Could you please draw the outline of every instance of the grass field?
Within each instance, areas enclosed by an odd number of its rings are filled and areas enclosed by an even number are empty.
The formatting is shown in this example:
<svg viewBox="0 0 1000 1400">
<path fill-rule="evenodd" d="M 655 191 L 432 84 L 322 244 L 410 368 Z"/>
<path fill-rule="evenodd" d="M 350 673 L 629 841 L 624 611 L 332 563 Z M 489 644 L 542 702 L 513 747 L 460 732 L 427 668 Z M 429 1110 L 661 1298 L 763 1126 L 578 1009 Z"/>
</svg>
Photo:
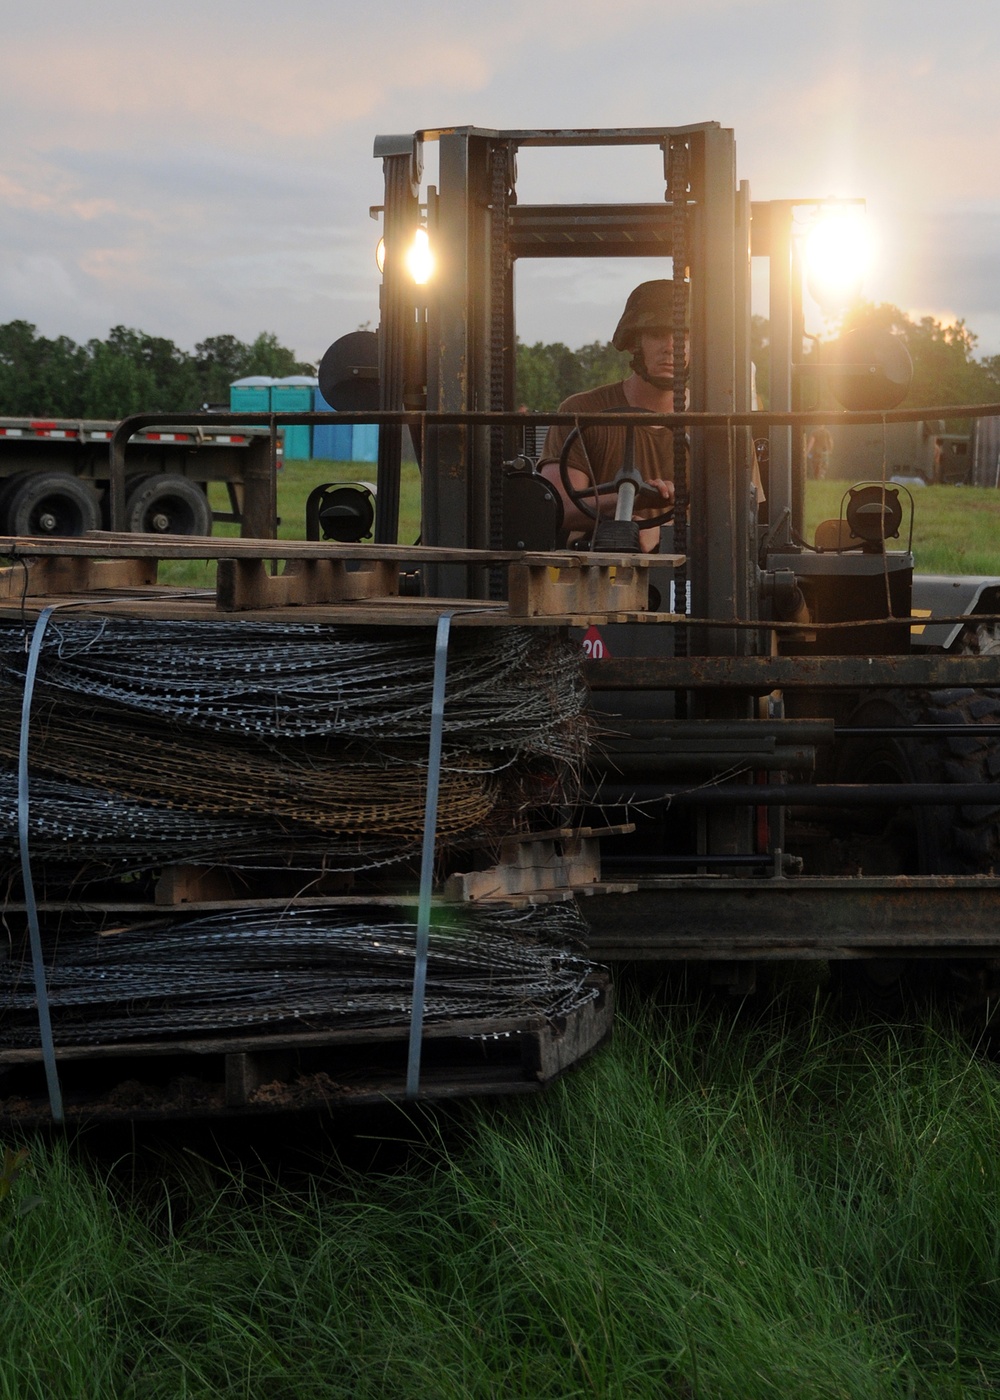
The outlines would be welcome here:
<svg viewBox="0 0 1000 1400">
<path fill-rule="evenodd" d="M 1000 1083 L 994 1066 L 945 1028 L 916 1021 L 893 1028 L 848 1026 L 803 987 L 751 1022 L 744 1011 L 694 1004 L 680 991 L 630 1004 L 611 1048 L 539 1099 L 452 1108 L 391 1173 L 360 1175 L 340 1166 L 328 1146 L 305 1177 L 280 1181 L 186 1151 L 178 1133 L 172 1151 L 109 1171 L 70 1146 L 33 1146 L 33 1170 L 0 1205 L 3 1286 L 0 1319 L 0 1395 L 5 1400 L 321 1399 L 371 1397 L 455 1400 L 567 1400 L 571 1397 L 828 1400 L 987 1396 L 1000 1391 Z"/>
<path fill-rule="evenodd" d="M 307 497 L 316 486 L 330 482 L 363 481 L 375 482 L 376 464 L 311 460 L 289 462 L 278 472 L 278 537 L 284 539 L 305 539 L 305 510 Z M 418 468 L 413 464 L 403 464 L 400 498 L 400 542 L 414 542 L 419 532 L 420 510 L 420 485 Z M 165 561 L 160 564 L 158 582 L 187 587 L 214 587 L 215 565 L 207 561 Z M 230 508 L 224 483 L 210 483 L 209 499 L 214 511 L 227 512 Z M 221 537 L 239 535 L 238 525 L 221 523 L 215 525 L 213 533 Z"/>
<path fill-rule="evenodd" d="M 914 513 L 913 547 L 916 571 L 926 573 L 1000 575 L 1000 491 L 966 487 L 930 486 L 913 489 Z M 807 482 L 806 505 L 806 537 L 811 540 L 819 520 L 839 517 L 842 498 L 851 483 L 836 481 Z M 892 546 L 905 548 L 909 517 L 906 511 L 900 542 L 892 541 Z M 906 489 L 900 488 L 902 502 L 907 506 Z"/>
<path fill-rule="evenodd" d="M 927 573 L 970 574 L 1000 574 L 1000 492 L 974 488 L 936 486 L 914 489 L 914 551 L 917 571 Z M 305 538 L 305 504 L 308 494 L 317 484 L 375 478 L 375 464 L 315 461 L 287 463 L 278 477 L 279 538 L 296 539 Z M 807 482 L 806 509 L 806 536 L 811 540 L 818 521 L 838 516 L 848 482 Z M 418 469 L 412 464 L 404 466 L 401 487 L 400 542 L 414 542 L 420 527 L 420 486 Z M 161 564 L 160 581 L 198 587 L 214 586 L 214 564 L 184 561 Z M 216 510 L 229 509 L 224 489 L 218 482 L 210 488 L 210 498 Z M 217 535 L 238 534 L 238 526 L 216 525 Z M 904 537 L 898 547 L 905 547 Z"/>
</svg>

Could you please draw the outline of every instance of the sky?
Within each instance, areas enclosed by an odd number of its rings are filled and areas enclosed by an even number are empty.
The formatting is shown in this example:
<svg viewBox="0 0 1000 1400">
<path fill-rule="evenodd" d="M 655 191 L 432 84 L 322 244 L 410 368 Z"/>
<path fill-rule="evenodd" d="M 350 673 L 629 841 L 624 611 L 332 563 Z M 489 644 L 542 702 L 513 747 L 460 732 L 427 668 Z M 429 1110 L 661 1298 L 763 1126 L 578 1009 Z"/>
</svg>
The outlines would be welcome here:
<svg viewBox="0 0 1000 1400">
<path fill-rule="evenodd" d="M 978 337 L 978 354 L 1000 354 L 1000 4 L 995 0 L 835 0 L 506 0 L 499 6 L 468 0 L 239 0 L 126 0 L 50 0 L 42 7 L 0 0 L 3 63 L 0 87 L 0 322 L 27 319 L 43 334 L 85 341 L 121 324 L 170 338 L 186 350 L 210 335 L 232 334 L 246 341 L 267 330 L 312 362 L 341 334 L 378 319 L 377 227 L 367 210 L 382 199 L 381 164 L 371 155 L 375 135 L 459 124 L 495 128 L 665 126 L 715 121 L 735 130 L 739 179 L 747 179 L 754 199 L 864 196 L 877 247 L 864 295 L 949 322 L 961 317 Z M 522 340 L 561 340 L 573 346 L 610 338 L 625 295 L 647 268 L 547 262 L 521 265 L 518 278 L 518 329 Z M 518 188 L 521 199 L 662 199 L 662 177 L 648 151 L 560 162 L 548 153 L 521 152 Z"/>
</svg>

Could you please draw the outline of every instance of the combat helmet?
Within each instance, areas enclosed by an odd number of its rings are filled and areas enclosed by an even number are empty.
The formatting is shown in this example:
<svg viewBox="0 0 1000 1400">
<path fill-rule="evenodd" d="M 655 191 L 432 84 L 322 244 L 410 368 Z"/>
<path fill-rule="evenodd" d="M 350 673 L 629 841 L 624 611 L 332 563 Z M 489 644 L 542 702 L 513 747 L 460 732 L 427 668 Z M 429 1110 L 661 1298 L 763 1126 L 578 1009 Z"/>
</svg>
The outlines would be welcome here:
<svg viewBox="0 0 1000 1400">
<path fill-rule="evenodd" d="M 622 352 L 636 348 L 640 333 L 660 329 L 670 329 L 674 322 L 674 305 L 675 283 L 670 279 L 659 279 L 641 283 L 630 293 L 612 340 L 614 347 Z"/>
<path fill-rule="evenodd" d="M 630 293 L 612 340 L 614 347 L 620 351 L 632 351 L 631 368 L 643 379 L 659 388 L 672 389 L 675 380 L 649 375 L 642 354 L 641 333 L 669 329 L 674 325 L 674 312 L 675 282 L 671 279 L 658 279 L 641 283 Z"/>
</svg>

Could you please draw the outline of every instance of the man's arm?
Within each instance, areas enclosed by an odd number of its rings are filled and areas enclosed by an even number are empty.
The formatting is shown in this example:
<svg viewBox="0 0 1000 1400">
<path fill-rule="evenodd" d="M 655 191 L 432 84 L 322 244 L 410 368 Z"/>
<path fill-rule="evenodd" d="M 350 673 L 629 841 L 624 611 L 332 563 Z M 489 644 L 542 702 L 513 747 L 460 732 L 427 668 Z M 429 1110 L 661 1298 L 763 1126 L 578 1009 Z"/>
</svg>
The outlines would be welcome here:
<svg viewBox="0 0 1000 1400">
<path fill-rule="evenodd" d="M 563 505 L 563 525 L 566 532 L 590 534 L 593 528 L 593 519 L 581 510 L 568 494 L 563 483 L 558 462 L 541 459 L 538 471 L 559 494 Z M 652 511 L 658 515 L 674 503 L 674 485 L 672 481 L 654 479 L 646 482 L 636 496 L 633 518 L 640 521 Z M 614 518 L 617 506 L 618 492 L 614 491 L 598 496 L 586 495 L 593 488 L 588 472 L 569 466 L 566 474 L 571 484 L 602 517 Z M 644 552 L 654 549 L 658 542 L 658 528 L 641 532 L 641 546 Z"/>
</svg>

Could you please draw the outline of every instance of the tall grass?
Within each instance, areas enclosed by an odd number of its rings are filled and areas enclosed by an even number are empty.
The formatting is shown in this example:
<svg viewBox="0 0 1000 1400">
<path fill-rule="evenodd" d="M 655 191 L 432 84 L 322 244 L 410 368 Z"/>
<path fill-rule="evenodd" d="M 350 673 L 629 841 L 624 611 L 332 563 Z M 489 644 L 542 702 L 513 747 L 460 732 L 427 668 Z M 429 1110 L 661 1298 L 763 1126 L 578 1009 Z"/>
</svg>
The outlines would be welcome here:
<svg viewBox="0 0 1000 1400">
<path fill-rule="evenodd" d="M 498 1397 L 803 1397 L 967 1396 L 1000 1390 L 1000 1084 L 995 1069 L 942 1027 L 849 1028 L 818 1008 L 794 1014 L 782 1007 L 754 1023 L 678 1003 L 659 1009 L 648 1001 L 625 1018 L 614 1047 L 540 1099 L 466 1108 L 398 1174 L 369 1179 L 320 1162 L 307 1188 L 248 1191 L 238 1171 L 225 1176 L 192 1158 L 163 1167 L 157 1185 L 130 1199 L 65 1146 L 35 1150 L 38 1207 L 15 1221 L 3 1265 L 0 1397 L 269 1397 Z"/>
</svg>

